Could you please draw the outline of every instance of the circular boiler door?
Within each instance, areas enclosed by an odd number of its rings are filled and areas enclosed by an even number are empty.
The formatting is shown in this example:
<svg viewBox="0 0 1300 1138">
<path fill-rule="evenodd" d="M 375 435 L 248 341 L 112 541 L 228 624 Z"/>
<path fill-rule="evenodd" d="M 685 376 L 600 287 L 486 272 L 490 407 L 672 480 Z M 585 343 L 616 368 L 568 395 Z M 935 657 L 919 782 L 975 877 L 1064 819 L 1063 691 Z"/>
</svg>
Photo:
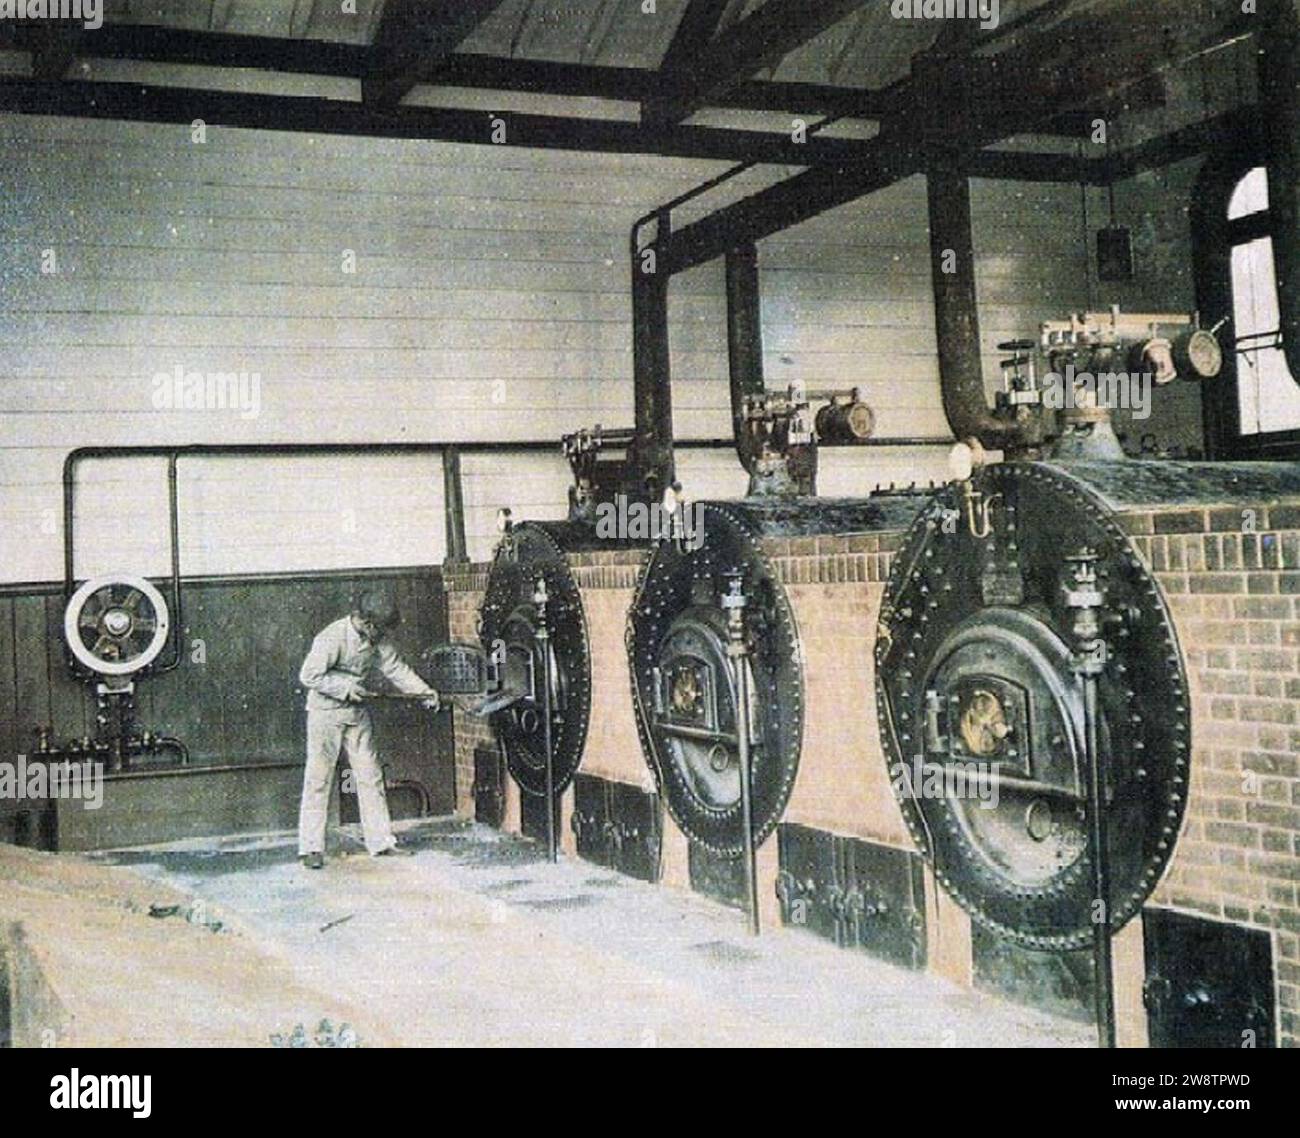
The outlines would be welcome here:
<svg viewBox="0 0 1300 1138">
<path fill-rule="evenodd" d="M 513 611 L 501 632 L 497 653 L 501 661 L 504 686 L 523 693 L 520 699 L 494 716 L 495 724 L 503 739 L 517 780 L 531 788 L 535 786 L 544 794 L 546 761 L 543 686 L 545 670 L 542 640 L 538 638 L 537 613 L 531 604 Z M 562 666 L 553 642 L 548 639 L 544 650 L 550 661 L 550 670 L 553 747 L 568 709 L 568 690 L 567 669 Z"/>
<path fill-rule="evenodd" d="M 728 633 L 722 599 L 737 574 L 748 602 L 744 616 L 750 710 L 750 748 L 753 840 L 760 845 L 774 832 L 788 802 L 798 770 L 803 721 L 803 680 L 797 628 L 783 587 L 760 546 L 760 527 L 742 503 L 701 503 L 700 544 L 659 543 L 644 566 L 628 617 L 627 648 L 638 734 L 668 812 L 689 840 L 724 858 L 740 857 L 745 848 L 736 720 L 736 689 L 727 655 Z"/>
<path fill-rule="evenodd" d="M 697 810 L 723 816 L 740 805 L 741 793 L 735 686 L 726 656 L 726 618 L 717 608 L 693 607 L 675 620 L 658 651 L 652 732 L 659 752 L 667 757 L 682 790 Z M 761 712 L 751 697 L 751 724 Z M 750 692 L 755 691 L 751 671 Z M 751 745 L 761 742 L 751 737 Z"/>
<path fill-rule="evenodd" d="M 491 715 L 492 726 L 503 742 L 509 771 L 524 793 L 541 797 L 546 792 L 543 705 L 543 643 L 537 636 L 539 621 L 534 596 L 539 577 L 545 582 L 547 594 L 548 655 L 551 663 L 553 786 L 557 795 L 569 785 L 580 766 L 590 719 L 591 695 L 590 649 L 581 595 L 565 554 L 556 539 L 542 523 L 525 523 L 515 526 L 508 541 L 502 541 L 493 560 L 480 616 L 480 636 L 483 649 L 502 671 L 503 688 L 516 693 L 515 702 Z"/>
<path fill-rule="evenodd" d="M 1110 655 L 1098 680 L 1100 765 L 1108 830 L 1109 923 L 1115 931 L 1140 911 L 1172 855 L 1186 806 L 1190 750 L 1190 711 L 1186 676 L 1173 624 L 1159 588 L 1103 500 L 1066 469 L 1030 462 L 985 467 L 972 480 L 973 502 L 988 504 L 987 530 L 958 485 L 942 489 L 915 524 L 894 560 L 879 622 L 876 650 L 877 711 L 892 785 L 911 833 L 946 890 L 982 925 L 1027 947 L 1048 950 L 1078 949 L 1091 943 L 1095 909 L 1088 835 L 1082 687 L 1072 662 L 1071 554 L 1085 547 L 1095 552 L 1104 605 L 1099 614 Z"/>
<path fill-rule="evenodd" d="M 924 749 L 909 774 L 932 815 L 936 862 L 969 861 L 973 872 L 991 874 L 1017 888 L 1040 891 L 1059 887 L 1079 873 L 1087 842 L 1082 702 L 1070 671 L 1070 652 L 1061 638 L 1036 615 L 992 607 L 959 626 L 938 649 L 924 682 L 927 715 Z"/>
</svg>

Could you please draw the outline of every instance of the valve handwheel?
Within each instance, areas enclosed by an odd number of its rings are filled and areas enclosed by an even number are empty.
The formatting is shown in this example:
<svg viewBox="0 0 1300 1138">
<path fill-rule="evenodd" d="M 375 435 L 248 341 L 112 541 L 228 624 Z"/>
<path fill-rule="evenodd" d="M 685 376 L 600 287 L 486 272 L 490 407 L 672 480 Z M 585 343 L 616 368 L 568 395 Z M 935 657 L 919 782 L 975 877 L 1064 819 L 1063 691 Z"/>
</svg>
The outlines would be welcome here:
<svg viewBox="0 0 1300 1138">
<path fill-rule="evenodd" d="M 167 642 L 169 630 L 169 611 L 162 594 L 145 578 L 125 574 L 111 574 L 90 579 L 82 584 L 69 600 L 64 617 L 65 639 L 72 654 L 81 665 L 93 673 L 111 676 L 131 675 L 149 666 L 158 656 Z"/>
</svg>

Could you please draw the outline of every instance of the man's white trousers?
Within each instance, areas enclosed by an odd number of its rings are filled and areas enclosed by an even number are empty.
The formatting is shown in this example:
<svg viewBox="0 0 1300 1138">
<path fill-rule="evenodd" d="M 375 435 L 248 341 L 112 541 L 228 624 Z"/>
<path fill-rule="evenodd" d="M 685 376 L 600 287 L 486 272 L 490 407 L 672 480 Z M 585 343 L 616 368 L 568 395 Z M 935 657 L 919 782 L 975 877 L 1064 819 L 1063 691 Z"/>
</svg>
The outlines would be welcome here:
<svg viewBox="0 0 1300 1138">
<path fill-rule="evenodd" d="M 354 778 L 366 848 L 372 856 L 396 845 L 385 794 L 383 775 L 374 746 L 372 721 L 368 711 L 350 709 L 309 711 L 307 717 L 307 753 L 299 821 L 299 854 L 323 853 L 330 792 L 337 763 L 341 755 L 347 758 Z"/>
</svg>

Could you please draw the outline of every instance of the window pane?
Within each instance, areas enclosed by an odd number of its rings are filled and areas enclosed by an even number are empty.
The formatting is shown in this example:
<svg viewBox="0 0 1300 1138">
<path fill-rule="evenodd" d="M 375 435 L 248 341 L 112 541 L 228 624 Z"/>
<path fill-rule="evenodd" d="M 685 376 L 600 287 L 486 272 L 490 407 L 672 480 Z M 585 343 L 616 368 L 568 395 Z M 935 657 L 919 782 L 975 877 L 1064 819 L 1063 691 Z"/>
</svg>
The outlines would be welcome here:
<svg viewBox="0 0 1300 1138">
<path fill-rule="evenodd" d="M 1242 435 L 1300 429 L 1300 389 L 1291 378 L 1282 350 L 1276 346 L 1256 351 L 1239 352 L 1237 356 L 1238 384 L 1241 419 Z"/>
<path fill-rule="evenodd" d="M 1277 291 L 1272 239 L 1265 237 L 1234 247 L 1232 253 L 1232 284 L 1233 290 L 1235 334 L 1238 340 L 1255 334 L 1276 332 L 1280 327 L 1280 313 Z"/>
<path fill-rule="evenodd" d="M 1276 345 L 1280 319 L 1272 238 L 1261 238 L 1232 248 L 1232 275 L 1240 415 L 1242 434 L 1300 429 L 1300 388 L 1292 379 L 1282 350 Z"/>
<path fill-rule="evenodd" d="M 1269 204 L 1267 175 L 1265 167 L 1258 167 L 1253 170 L 1239 183 L 1230 200 L 1228 211 L 1228 220 L 1236 220 L 1268 209 Z"/>
</svg>

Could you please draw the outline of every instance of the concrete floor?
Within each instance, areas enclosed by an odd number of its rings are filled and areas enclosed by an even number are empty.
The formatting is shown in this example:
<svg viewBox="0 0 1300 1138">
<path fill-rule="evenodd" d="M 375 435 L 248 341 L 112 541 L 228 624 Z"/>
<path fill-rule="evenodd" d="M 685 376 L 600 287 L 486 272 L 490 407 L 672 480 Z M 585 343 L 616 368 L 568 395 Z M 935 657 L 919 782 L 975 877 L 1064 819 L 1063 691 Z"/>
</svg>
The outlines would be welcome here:
<svg viewBox="0 0 1300 1138">
<path fill-rule="evenodd" d="M 298 866 L 291 834 L 187 842 L 92 856 L 99 864 L 201 901 L 208 920 L 218 919 L 332 1007 L 355 1010 L 360 1045 L 577 1045 L 582 1046 L 791 1045 L 1091 1047 L 1089 1027 L 1044 1015 L 834 947 L 798 929 L 747 937 L 741 914 L 694 895 L 640 883 L 576 860 L 546 864 L 533 844 L 449 818 L 403 825 L 404 839 L 418 854 L 409 859 L 369 859 L 348 827 L 323 873 Z"/>
</svg>

